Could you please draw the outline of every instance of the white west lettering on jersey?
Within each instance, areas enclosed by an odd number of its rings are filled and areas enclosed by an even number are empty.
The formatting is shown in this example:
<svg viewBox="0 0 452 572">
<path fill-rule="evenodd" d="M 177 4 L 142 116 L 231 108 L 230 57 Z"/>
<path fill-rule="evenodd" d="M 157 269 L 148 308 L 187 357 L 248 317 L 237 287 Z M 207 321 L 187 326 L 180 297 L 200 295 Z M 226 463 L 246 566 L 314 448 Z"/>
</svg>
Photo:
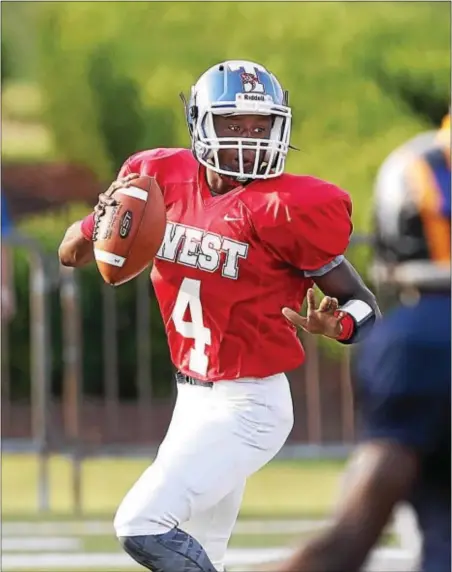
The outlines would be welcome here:
<svg viewBox="0 0 452 572">
<path fill-rule="evenodd" d="M 239 260 L 247 258 L 249 248 L 248 244 L 233 240 L 208 231 L 171 222 L 167 222 L 164 238 L 156 257 L 163 260 L 178 263 L 212 273 L 218 270 L 222 266 L 221 274 L 224 278 L 237 279 L 239 275 Z M 225 253 L 223 264 L 221 254 Z"/>
<path fill-rule="evenodd" d="M 171 222 L 167 222 L 164 238 L 159 250 L 156 256 L 163 259 L 168 260 L 175 261 L 177 252 L 183 236 L 185 235 L 185 230 L 186 230 L 183 226 L 175 224 Z"/>
<path fill-rule="evenodd" d="M 222 245 L 222 250 L 226 252 L 227 254 L 226 260 L 222 270 L 222 275 L 229 278 L 236 279 L 238 276 L 238 262 L 239 258 L 246 258 L 248 251 L 248 244 L 242 243 L 225 238 Z"/>
<path fill-rule="evenodd" d="M 198 251 L 200 243 L 203 237 L 203 231 L 199 229 L 193 228 L 185 228 L 185 239 L 183 247 L 179 255 L 178 260 L 180 263 L 185 264 L 192 267 L 196 267 L 198 260 Z"/>
<path fill-rule="evenodd" d="M 210 233 L 206 233 L 203 238 L 201 244 L 201 252 L 198 258 L 198 266 L 203 270 L 210 272 L 216 271 L 220 265 L 220 254 L 222 242 L 221 236 Z"/>
</svg>

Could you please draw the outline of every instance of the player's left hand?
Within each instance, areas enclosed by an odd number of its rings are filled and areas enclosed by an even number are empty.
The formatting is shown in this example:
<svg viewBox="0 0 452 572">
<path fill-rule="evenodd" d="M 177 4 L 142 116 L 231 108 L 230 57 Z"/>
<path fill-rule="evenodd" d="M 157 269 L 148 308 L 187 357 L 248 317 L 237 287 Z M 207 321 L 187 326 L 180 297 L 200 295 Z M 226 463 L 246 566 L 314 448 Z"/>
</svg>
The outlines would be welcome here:
<svg viewBox="0 0 452 572">
<path fill-rule="evenodd" d="M 339 306 L 338 299 L 326 296 L 322 300 L 317 308 L 316 303 L 314 289 L 308 289 L 306 297 L 307 301 L 307 314 L 305 317 L 288 308 L 283 308 L 282 313 L 291 323 L 309 333 L 314 334 L 323 335 L 335 339 L 341 334 L 342 330 L 341 321 L 345 315 L 345 312 L 337 312 Z"/>
</svg>

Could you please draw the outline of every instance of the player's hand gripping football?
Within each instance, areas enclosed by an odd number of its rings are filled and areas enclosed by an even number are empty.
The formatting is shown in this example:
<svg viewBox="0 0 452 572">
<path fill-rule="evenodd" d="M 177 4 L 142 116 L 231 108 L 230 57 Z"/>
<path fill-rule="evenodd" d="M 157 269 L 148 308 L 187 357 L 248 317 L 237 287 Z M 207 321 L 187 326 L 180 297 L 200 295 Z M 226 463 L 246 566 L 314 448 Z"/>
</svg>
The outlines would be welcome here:
<svg viewBox="0 0 452 572">
<path fill-rule="evenodd" d="M 288 308 L 283 308 L 282 313 L 291 323 L 309 333 L 323 335 L 335 339 L 341 334 L 342 330 L 341 321 L 346 314 L 343 312 L 337 312 L 339 304 L 337 299 L 326 296 L 322 299 L 318 307 L 316 307 L 316 303 L 314 290 L 311 287 L 307 292 L 307 312 L 306 316 L 301 316 L 296 312 Z"/>
<path fill-rule="evenodd" d="M 120 188 L 130 186 L 131 181 L 141 176 L 136 173 L 132 173 L 124 177 L 115 180 L 105 192 L 100 194 L 98 198 L 98 202 L 95 207 L 94 210 L 96 217 L 99 218 L 105 214 L 106 207 L 110 206 L 114 206 L 117 204 L 113 196 L 114 192 Z"/>
</svg>

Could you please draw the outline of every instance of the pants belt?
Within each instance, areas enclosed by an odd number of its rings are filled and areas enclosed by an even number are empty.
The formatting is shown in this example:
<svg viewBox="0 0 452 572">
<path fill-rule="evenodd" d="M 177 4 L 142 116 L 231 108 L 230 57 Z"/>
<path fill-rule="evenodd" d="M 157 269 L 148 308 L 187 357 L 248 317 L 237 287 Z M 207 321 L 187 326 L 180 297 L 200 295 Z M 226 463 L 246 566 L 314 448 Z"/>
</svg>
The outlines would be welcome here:
<svg viewBox="0 0 452 572">
<path fill-rule="evenodd" d="M 205 382 L 184 374 L 182 372 L 178 371 L 175 373 L 176 382 L 182 384 L 186 384 L 210 388 L 213 386 L 213 382 Z"/>
</svg>

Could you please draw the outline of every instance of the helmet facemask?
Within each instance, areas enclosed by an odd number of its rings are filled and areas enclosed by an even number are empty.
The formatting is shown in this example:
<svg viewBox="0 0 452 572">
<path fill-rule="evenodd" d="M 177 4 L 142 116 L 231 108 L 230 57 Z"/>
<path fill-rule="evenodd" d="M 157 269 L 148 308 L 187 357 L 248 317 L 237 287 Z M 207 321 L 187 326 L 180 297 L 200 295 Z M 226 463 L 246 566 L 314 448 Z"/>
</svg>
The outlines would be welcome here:
<svg viewBox="0 0 452 572">
<path fill-rule="evenodd" d="M 246 94 L 237 94 L 235 102 L 223 102 L 206 106 L 196 106 L 196 116 L 193 121 L 192 141 L 194 154 L 199 162 L 208 168 L 222 175 L 236 178 L 240 182 L 258 179 L 265 179 L 280 176 L 284 170 L 286 157 L 289 149 L 291 125 L 291 109 L 285 105 L 275 105 L 271 97 L 263 95 L 256 95 L 250 96 Z M 260 115 L 272 117 L 272 125 L 269 138 L 235 137 L 218 137 L 215 129 L 214 120 L 215 115 L 229 116 L 244 115 Z M 234 170 L 221 164 L 219 154 L 220 150 L 236 150 L 238 160 L 238 169 Z M 252 169 L 245 169 L 244 151 L 249 150 L 255 152 L 254 163 Z"/>
</svg>

